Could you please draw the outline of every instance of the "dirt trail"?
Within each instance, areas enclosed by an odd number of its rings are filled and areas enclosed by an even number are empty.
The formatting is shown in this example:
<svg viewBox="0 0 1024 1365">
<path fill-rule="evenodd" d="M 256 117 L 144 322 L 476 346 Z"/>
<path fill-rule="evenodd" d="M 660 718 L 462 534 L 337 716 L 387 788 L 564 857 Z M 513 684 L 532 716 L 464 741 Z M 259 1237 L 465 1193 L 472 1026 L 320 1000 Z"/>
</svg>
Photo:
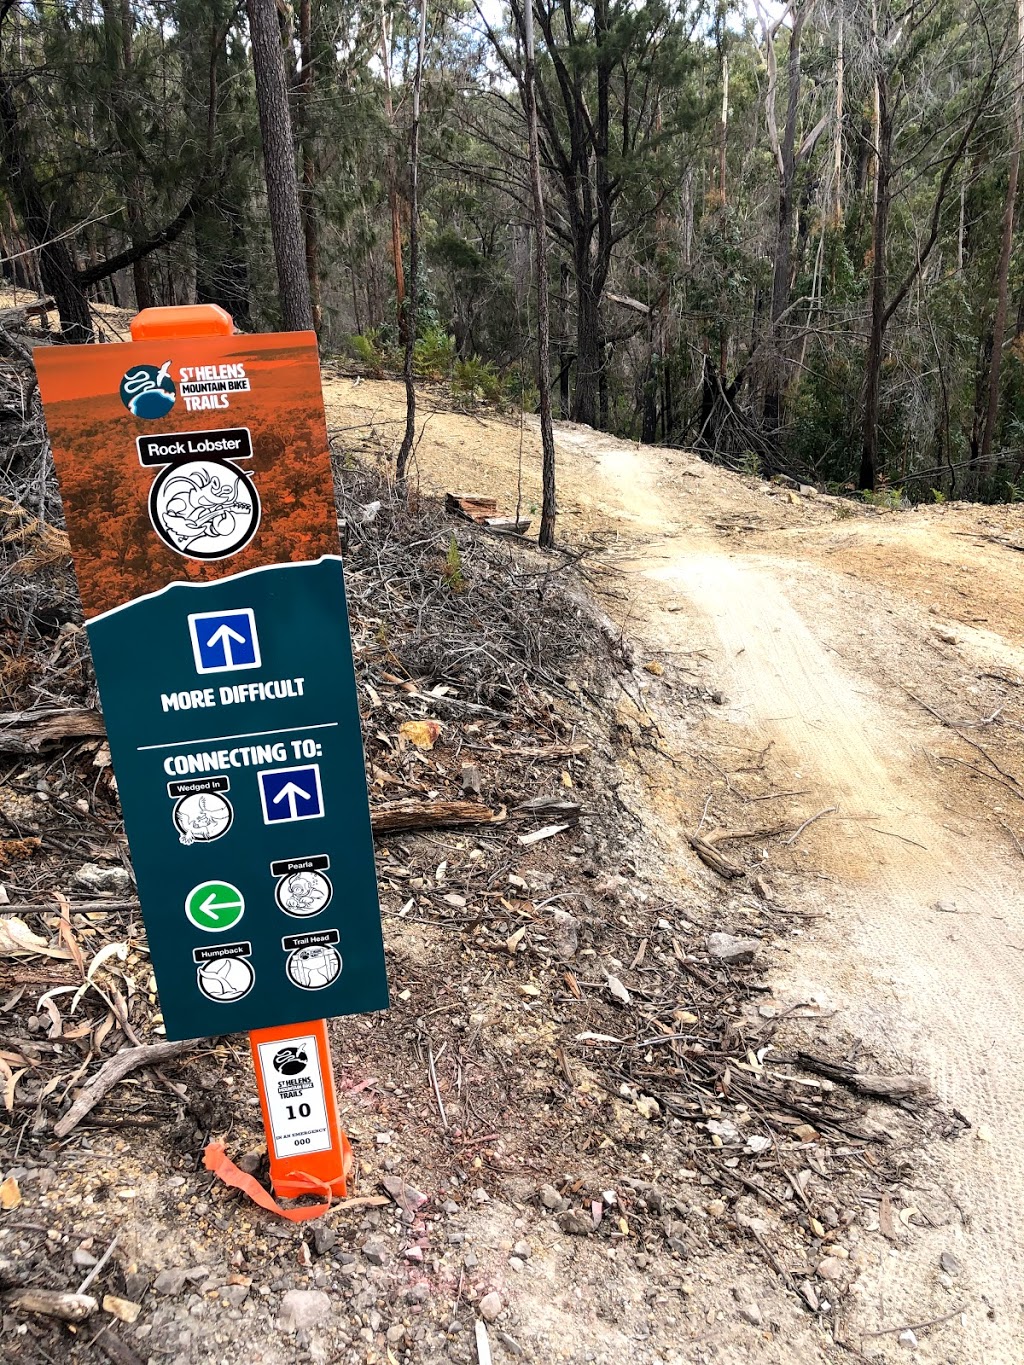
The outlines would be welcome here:
<svg viewBox="0 0 1024 1365">
<path fill-rule="evenodd" d="M 892 1246 L 883 1242 L 855 1285 L 857 1328 L 867 1333 L 892 1324 L 928 1323 L 965 1305 L 965 1314 L 922 1334 L 917 1359 L 1010 1364 L 1024 1360 L 1024 1178 L 1015 1154 L 1024 1092 L 1024 907 L 1019 850 L 1022 804 L 1006 778 L 920 704 L 960 723 L 962 735 L 986 746 L 999 729 L 999 762 L 1020 773 L 1020 729 L 1006 719 L 1024 674 L 1024 608 L 1019 590 L 1024 521 L 1021 509 L 947 506 L 890 515 L 854 513 L 832 499 L 806 498 L 716 470 L 682 453 L 622 444 L 564 423 L 559 430 L 562 533 L 597 535 L 613 552 L 616 573 L 608 610 L 657 656 L 682 660 L 698 649 L 727 701 L 700 737 L 714 749 L 771 747 L 768 766 L 779 791 L 798 791 L 804 816 L 835 806 L 807 830 L 794 861 L 804 875 L 787 880 L 787 901 L 816 916 L 780 962 L 777 994 L 826 1002 L 874 1050 L 927 1073 L 944 1106 L 962 1111 L 975 1128 L 958 1143 L 933 1146 L 910 1184 L 919 1213 L 904 1217 Z M 496 420 L 437 415 L 429 423 L 419 454 L 421 477 L 429 486 L 494 491 L 515 506 L 521 443 L 526 451 L 525 507 L 537 500 L 535 440 Z M 671 821 L 666 848 L 678 875 L 692 879 L 693 862 L 680 833 L 698 821 L 706 788 L 676 779 L 660 813 Z M 376 384 L 370 397 L 333 390 L 347 418 L 365 401 L 383 430 L 397 418 L 398 393 Z M 952 1252 L 964 1269 L 951 1283 L 938 1279 L 940 1252 Z M 891 1337 L 864 1339 L 865 1352 L 898 1352 Z M 682 746 L 691 720 L 678 714 L 672 739 Z M 973 759 L 987 778 L 962 767 Z"/>
</svg>

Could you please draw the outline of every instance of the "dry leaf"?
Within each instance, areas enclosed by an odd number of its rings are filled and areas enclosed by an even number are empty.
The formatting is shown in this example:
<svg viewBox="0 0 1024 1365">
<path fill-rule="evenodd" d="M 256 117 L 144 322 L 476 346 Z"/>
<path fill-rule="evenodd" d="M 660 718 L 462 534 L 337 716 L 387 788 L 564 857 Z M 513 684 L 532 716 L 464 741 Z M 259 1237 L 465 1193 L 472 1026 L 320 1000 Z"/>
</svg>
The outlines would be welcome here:
<svg viewBox="0 0 1024 1365">
<path fill-rule="evenodd" d="M 609 992 L 613 998 L 622 1004 L 627 1006 L 632 1003 L 632 998 L 628 990 L 618 978 L 610 975 L 607 979 L 607 984 Z"/>
<path fill-rule="evenodd" d="M 9 1211 L 18 1207 L 22 1203 L 20 1188 L 17 1180 L 13 1175 L 9 1175 L 0 1185 L 0 1207 L 5 1211 Z"/>
<path fill-rule="evenodd" d="M 655 660 L 649 662 L 644 665 L 645 671 L 655 676 L 663 676 L 664 669 L 660 662 Z"/>
<path fill-rule="evenodd" d="M 0 955 L 15 955 L 27 953 L 36 953 L 53 958 L 68 959 L 71 955 L 67 950 L 50 947 L 45 940 L 33 932 L 22 919 L 16 916 L 0 916 Z"/>
<path fill-rule="evenodd" d="M 517 950 L 519 945 L 526 933 L 526 927 L 524 924 L 506 939 L 506 947 L 510 954 L 514 954 Z"/>
<path fill-rule="evenodd" d="M 404 722 L 399 728 L 399 734 L 418 748 L 422 750 L 431 750 L 442 732 L 442 725 L 436 720 L 428 719 L 426 720 L 412 720 Z"/>
</svg>

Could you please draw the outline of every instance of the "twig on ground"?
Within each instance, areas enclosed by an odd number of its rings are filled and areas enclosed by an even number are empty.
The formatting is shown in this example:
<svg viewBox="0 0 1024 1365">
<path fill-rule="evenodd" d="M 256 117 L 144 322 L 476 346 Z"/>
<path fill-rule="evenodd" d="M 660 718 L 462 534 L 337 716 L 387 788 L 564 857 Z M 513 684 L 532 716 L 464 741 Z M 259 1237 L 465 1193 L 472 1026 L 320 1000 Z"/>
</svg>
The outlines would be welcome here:
<svg viewBox="0 0 1024 1365">
<path fill-rule="evenodd" d="M 824 809 L 804 821 L 794 832 L 791 836 L 783 841 L 786 846 L 791 846 L 802 833 L 812 824 L 829 814 L 834 813 L 838 810 L 838 806 L 832 806 Z"/>
</svg>

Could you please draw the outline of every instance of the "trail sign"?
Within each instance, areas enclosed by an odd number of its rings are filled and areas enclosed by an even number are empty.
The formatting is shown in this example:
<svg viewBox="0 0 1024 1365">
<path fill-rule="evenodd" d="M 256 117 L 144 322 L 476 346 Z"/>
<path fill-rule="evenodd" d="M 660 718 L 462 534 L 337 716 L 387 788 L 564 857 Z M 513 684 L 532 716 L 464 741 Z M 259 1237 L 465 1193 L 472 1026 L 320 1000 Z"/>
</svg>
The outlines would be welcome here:
<svg viewBox="0 0 1024 1365">
<path fill-rule="evenodd" d="M 326 1035 L 309 1022 L 311 1014 L 336 1015 L 386 1008 L 387 994 L 359 722 L 315 336 L 180 335 L 179 317 L 147 327 L 142 313 L 132 332 L 154 338 L 121 345 L 40 347 L 35 356 L 166 1030 L 171 1040 L 300 1024 L 321 1042 L 308 1074 L 329 1075 Z M 283 1117 L 296 1083 L 279 1077 L 272 1122 L 299 1144 L 324 1128 L 322 1116 L 293 1131 Z M 201 331 L 218 310 L 192 310 Z M 257 1056 L 264 1085 L 274 1062 Z"/>
</svg>

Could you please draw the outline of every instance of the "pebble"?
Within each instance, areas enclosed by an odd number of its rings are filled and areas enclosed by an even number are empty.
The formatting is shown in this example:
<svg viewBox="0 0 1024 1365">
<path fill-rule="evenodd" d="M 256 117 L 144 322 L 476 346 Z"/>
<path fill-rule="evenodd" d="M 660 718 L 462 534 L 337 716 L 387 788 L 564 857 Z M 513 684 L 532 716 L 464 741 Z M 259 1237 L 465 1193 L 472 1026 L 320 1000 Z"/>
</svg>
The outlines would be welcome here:
<svg viewBox="0 0 1024 1365">
<path fill-rule="evenodd" d="M 111 1314 L 119 1320 L 126 1323 L 134 1323 L 141 1312 L 141 1305 L 118 1296 L 108 1294 L 103 1297 L 102 1304 L 103 1310 Z"/>
<path fill-rule="evenodd" d="M 95 1266 L 98 1262 L 98 1258 L 94 1256 L 90 1252 L 80 1247 L 75 1249 L 72 1256 L 72 1260 L 75 1267 L 85 1269 Z"/>
<path fill-rule="evenodd" d="M 512 1269 L 517 1272 L 522 1272 L 525 1267 L 525 1262 L 520 1257 L 512 1256 L 509 1263 Z"/>
<path fill-rule="evenodd" d="M 72 882 L 76 887 L 94 894 L 110 893 L 116 895 L 130 895 L 133 891 L 134 885 L 130 874 L 122 867 L 103 867 L 97 864 L 86 863 L 74 875 Z"/>
<path fill-rule="evenodd" d="M 284 1295 L 281 1304 L 280 1325 L 284 1331 L 295 1331 L 304 1330 L 322 1323 L 329 1316 L 331 1309 L 331 1300 L 324 1291 L 292 1289 Z"/>
<path fill-rule="evenodd" d="M 395 1323 L 387 1329 L 386 1338 L 389 1344 L 396 1344 L 402 1341 L 406 1334 L 406 1329 L 404 1325 L 400 1323 Z"/>
<path fill-rule="evenodd" d="M 532 1253 L 532 1249 L 529 1243 L 524 1240 L 517 1241 L 512 1249 L 514 1255 L 524 1260 L 529 1258 Z"/>
<path fill-rule="evenodd" d="M 759 940 L 738 937 L 724 932 L 716 932 L 708 936 L 708 949 L 712 956 L 726 963 L 742 964 L 752 962 L 760 946 Z"/>
<path fill-rule="evenodd" d="M 545 1184 L 540 1189 L 538 1193 L 541 1204 L 546 1208 L 550 1210 L 555 1210 L 563 1207 L 563 1199 L 557 1190 L 551 1184 Z"/>
<path fill-rule="evenodd" d="M 738 1310 L 742 1318 L 753 1326 L 758 1327 L 762 1325 L 762 1316 L 761 1311 L 758 1305 L 752 1301 L 739 1302 Z"/>
<path fill-rule="evenodd" d="M 474 1202 L 481 1205 L 490 1202 L 490 1197 L 486 1190 L 480 1187 L 473 1190 L 472 1197 Z"/>
<path fill-rule="evenodd" d="M 369 1239 L 363 1245 L 361 1249 L 367 1260 L 374 1265 L 383 1266 L 388 1258 L 388 1248 L 386 1243 L 379 1239 Z"/>
<path fill-rule="evenodd" d="M 405 1294 L 405 1299 L 408 1304 L 423 1304 L 427 1302 L 430 1297 L 430 1288 L 428 1284 L 424 1282 L 419 1282 L 408 1289 Z"/>
<path fill-rule="evenodd" d="M 569 1209 L 558 1218 L 559 1225 L 562 1231 L 568 1235 L 583 1236 L 589 1235 L 594 1231 L 595 1225 L 592 1217 L 579 1209 Z"/>
<path fill-rule="evenodd" d="M 500 1315 L 504 1307 L 503 1301 L 497 1292 L 492 1291 L 484 1296 L 480 1301 L 479 1310 L 485 1321 L 492 1322 Z"/>
<path fill-rule="evenodd" d="M 454 1215 L 460 1212 L 460 1205 L 453 1200 L 447 1200 L 442 1205 L 442 1211 L 449 1215 Z"/>
<path fill-rule="evenodd" d="M 337 1234 L 334 1229 L 324 1226 L 318 1226 L 313 1229 L 313 1243 L 317 1255 L 322 1256 L 336 1244 Z"/>
<path fill-rule="evenodd" d="M 166 1269 L 159 1272 L 154 1281 L 154 1289 L 159 1293 L 169 1296 L 173 1296 L 180 1293 L 184 1285 L 187 1273 L 185 1269 Z"/>
<path fill-rule="evenodd" d="M 955 1256 L 951 1252 L 945 1251 L 940 1254 L 940 1266 L 943 1271 L 948 1274 L 954 1276 L 958 1275 L 962 1271 L 962 1266 Z"/>
<path fill-rule="evenodd" d="M 817 1270 L 818 1275 L 825 1280 L 834 1281 L 840 1279 L 843 1273 L 842 1259 L 834 1256 L 829 1256 L 824 1258 L 818 1263 Z"/>
<path fill-rule="evenodd" d="M 916 1349 L 918 1344 L 918 1340 L 914 1332 L 909 1328 L 899 1334 L 899 1344 L 908 1349 Z"/>
</svg>

